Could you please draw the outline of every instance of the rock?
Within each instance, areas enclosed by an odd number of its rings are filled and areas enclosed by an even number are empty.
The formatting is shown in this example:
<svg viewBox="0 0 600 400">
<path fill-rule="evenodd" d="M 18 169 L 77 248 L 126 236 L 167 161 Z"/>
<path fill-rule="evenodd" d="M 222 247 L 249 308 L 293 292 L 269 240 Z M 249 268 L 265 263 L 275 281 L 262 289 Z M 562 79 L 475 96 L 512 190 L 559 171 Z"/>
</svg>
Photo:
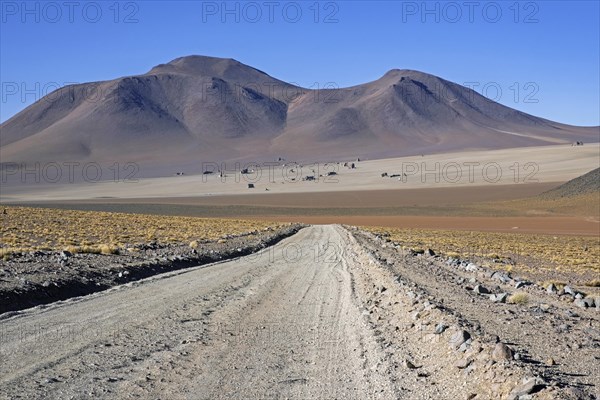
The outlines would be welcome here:
<svg viewBox="0 0 600 400">
<path fill-rule="evenodd" d="M 584 300 L 582 299 L 576 299 L 575 298 L 574 303 L 577 307 L 584 308 L 584 309 L 588 307 L 588 306 Z"/>
<path fill-rule="evenodd" d="M 547 286 L 546 291 L 549 293 L 557 293 L 558 290 L 557 290 L 556 286 L 552 283 Z"/>
<path fill-rule="evenodd" d="M 582 299 L 584 298 L 583 294 L 579 293 L 578 292 L 575 296 L 576 299 Z"/>
<path fill-rule="evenodd" d="M 447 326 L 441 323 L 437 325 L 436 325 L 434 333 L 440 335 L 438 334 L 442 334 L 447 328 Z"/>
<path fill-rule="evenodd" d="M 48 287 L 52 284 L 48 281 L 44 281 L 42 284 L 43 287 Z"/>
<path fill-rule="evenodd" d="M 492 353 L 492 358 L 496 361 L 509 361 L 513 360 L 513 351 L 506 344 L 502 343 L 497 343 L 494 348 L 493 352 Z"/>
<path fill-rule="evenodd" d="M 494 279 L 499 281 L 503 283 L 506 283 L 510 281 L 510 278 L 505 274 L 501 272 L 494 272 L 491 277 Z"/>
<path fill-rule="evenodd" d="M 473 290 L 475 293 L 482 294 L 490 294 L 490 292 L 488 289 L 481 285 L 476 285 Z"/>
<path fill-rule="evenodd" d="M 468 332 L 463 330 L 460 330 L 455 333 L 452 336 L 449 341 L 450 346 L 455 350 L 457 349 L 464 343 L 471 338 L 471 336 Z"/>
<path fill-rule="evenodd" d="M 65 260 L 72 256 L 72 253 L 68 251 L 61 251 L 60 256 L 60 258 L 65 259 Z"/>
<path fill-rule="evenodd" d="M 472 272 L 474 272 L 478 270 L 478 266 L 477 265 L 473 263 L 469 263 L 465 268 L 465 270 Z"/>
<path fill-rule="evenodd" d="M 468 367 L 472 362 L 472 359 L 470 358 L 466 358 L 459 360 L 453 365 L 459 369 L 464 369 Z"/>
<path fill-rule="evenodd" d="M 433 250 L 428 248 L 426 251 L 426 254 L 430 256 L 435 256 L 436 254 Z"/>
<path fill-rule="evenodd" d="M 461 352 L 465 352 L 470 349 L 472 341 L 472 339 L 469 339 L 462 344 L 461 344 L 457 351 Z"/>
<path fill-rule="evenodd" d="M 551 366 L 557 365 L 556 364 L 556 363 L 554 359 L 552 358 L 550 358 L 546 360 L 546 365 Z"/>
<path fill-rule="evenodd" d="M 508 297 L 508 293 L 501 293 L 497 294 L 494 294 L 490 296 L 490 300 L 497 303 L 505 303 Z"/>
<path fill-rule="evenodd" d="M 568 317 L 574 318 L 578 318 L 579 316 L 578 314 L 570 310 L 566 310 L 565 313 Z"/>
<path fill-rule="evenodd" d="M 404 361 L 404 366 L 409 369 L 417 369 L 418 367 L 413 364 L 410 360 L 406 359 Z"/>
<path fill-rule="evenodd" d="M 586 307 L 593 308 L 595 305 L 595 300 L 593 298 L 589 297 L 585 298 L 584 297 L 583 302 L 588 306 Z"/>
<path fill-rule="evenodd" d="M 529 282 L 525 281 L 518 281 L 515 286 L 516 290 L 517 289 L 521 288 L 530 284 Z"/>
<path fill-rule="evenodd" d="M 514 388 L 510 393 L 509 399 L 519 399 L 520 396 L 523 396 L 538 392 L 545 387 L 545 383 L 537 378 L 530 378 L 525 380 L 522 384 Z"/>
<path fill-rule="evenodd" d="M 574 290 L 569 286 L 565 286 L 563 290 L 565 294 L 572 295 L 570 296 L 575 296 L 576 294 Z"/>
</svg>

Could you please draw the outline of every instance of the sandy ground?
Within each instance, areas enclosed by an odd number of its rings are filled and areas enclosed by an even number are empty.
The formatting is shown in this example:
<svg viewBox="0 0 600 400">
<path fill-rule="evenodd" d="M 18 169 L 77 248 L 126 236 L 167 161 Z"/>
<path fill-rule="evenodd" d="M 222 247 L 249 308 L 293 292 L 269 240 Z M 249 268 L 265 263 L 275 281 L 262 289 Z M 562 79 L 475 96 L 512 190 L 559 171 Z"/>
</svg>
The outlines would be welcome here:
<svg viewBox="0 0 600 400">
<path fill-rule="evenodd" d="M 587 398 L 597 392 L 598 370 L 593 368 L 599 352 L 593 344 L 600 336 L 596 311 L 573 309 L 573 302 L 561 302 L 557 295 L 547 295 L 543 289 L 528 287 L 533 307 L 495 302 L 464 287 L 468 279 L 490 286 L 490 275 L 478 270 L 466 272 L 444 264 L 443 260 L 400 255 L 394 248 L 363 236 L 353 236 L 339 226 L 311 226 L 261 253 L 180 272 L 165 274 L 96 294 L 4 316 L 0 321 L 3 340 L 0 344 L 0 398 L 100 398 L 237 399 L 260 398 L 321 399 L 402 399 L 513 398 L 536 391 L 543 398 Z M 511 355 L 496 351 L 496 341 L 509 346 Z M 513 291 L 514 280 L 493 290 Z M 556 361 L 551 365 L 545 363 L 550 356 Z M 547 332 L 540 336 L 540 324 Z"/>
<path fill-rule="evenodd" d="M 245 165 L 255 172 L 242 175 L 239 171 L 245 166 L 225 165 L 223 178 L 216 173 L 211 175 L 177 176 L 136 180 L 125 180 L 123 175 L 116 181 L 104 181 L 93 183 L 68 183 L 68 169 L 63 171 L 62 178 L 55 183 L 47 182 L 51 171 L 41 172 L 39 182 L 35 182 L 35 174 L 23 176 L 20 172 L 10 173 L 4 170 L 2 178 L 3 188 L 0 197 L 1 202 L 47 201 L 81 199 L 122 198 L 204 197 L 210 196 L 270 193 L 301 193 L 438 188 L 477 187 L 494 188 L 501 185 L 514 185 L 540 183 L 564 182 L 597 168 L 600 161 L 600 150 L 599 143 L 576 147 L 561 145 L 489 151 L 477 151 L 355 162 L 357 169 L 351 169 L 339 163 L 320 164 L 299 166 L 288 163 L 287 167 L 262 165 L 258 166 Z M 114 172 L 107 167 L 102 179 L 114 179 Z M 315 181 L 302 181 L 308 175 L 315 177 Z M 216 170 L 219 165 L 212 165 L 205 169 Z M 75 170 L 73 175 L 82 174 L 80 170 Z M 249 183 L 255 184 L 253 189 L 248 188 Z M 381 173 L 388 173 L 388 177 L 382 177 Z M 329 172 L 337 175 L 328 176 Z"/>
</svg>

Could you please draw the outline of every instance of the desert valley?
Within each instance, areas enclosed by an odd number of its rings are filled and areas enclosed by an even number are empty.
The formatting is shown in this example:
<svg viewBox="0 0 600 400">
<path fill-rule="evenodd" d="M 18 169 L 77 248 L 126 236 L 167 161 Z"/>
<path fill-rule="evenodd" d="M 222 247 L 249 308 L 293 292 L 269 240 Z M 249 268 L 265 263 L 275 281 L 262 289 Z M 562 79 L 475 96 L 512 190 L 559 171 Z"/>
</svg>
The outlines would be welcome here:
<svg viewBox="0 0 600 400">
<path fill-rule="evenodd" d="M 537 117 L 492 100 L 464 84 L 413 69 L 384 69 L 377 79 L 355 86 L 310 88 L 278 78 L 234 59 L 192 54 L 161 63 L 142 73 L 65 86 L 44 95 L 0 124 L 0 399 L 469 399 L 600 399 L 600 126 L 576 126 Z"/>
</svg>

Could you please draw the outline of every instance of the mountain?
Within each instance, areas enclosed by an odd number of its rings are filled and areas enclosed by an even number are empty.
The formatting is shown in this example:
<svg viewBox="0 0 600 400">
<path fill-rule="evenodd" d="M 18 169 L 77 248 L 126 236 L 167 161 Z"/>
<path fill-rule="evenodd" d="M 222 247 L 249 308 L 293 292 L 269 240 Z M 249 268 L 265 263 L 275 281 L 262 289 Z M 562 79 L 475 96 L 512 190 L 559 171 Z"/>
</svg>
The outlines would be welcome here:
<svg viewBox="0 0 600 400">
<path fill-rule="evenodd" d="M 465 87 L 422 72 L 393 69 L 376 81 L 343 89 L 309 90 L 278 80 L 261 71 L 234 60 L 201 56 L 188 56 L 158 65 L 145 74 L 120 78 L 108 81 L 71 85 L 49 94 L 0 125 L 0 157 L 3 162 L 91 161 L 109 163 L 137 162 L 143 167 L 142 175 L 160 175 L 182 169 L 199 171 L 202 162 L 243 161 L 262 161 L 282 157 L 289 159 L 319 161 L 355 158 L 378 158 L 469 149 L 493 149 L 563 143 L 600 141 L 600 127 L 574 127 L 531 116 L 494 102 Z"/>
<path fill-rule="evenodd" d="M 544 199 L 556 199 L 572 197 L 593 193 L 600 193 L 600 168 L 597 168 L 583 175 L 573 179 L 555 188 L 541 194 L 540 197 Z"/>
</svg>

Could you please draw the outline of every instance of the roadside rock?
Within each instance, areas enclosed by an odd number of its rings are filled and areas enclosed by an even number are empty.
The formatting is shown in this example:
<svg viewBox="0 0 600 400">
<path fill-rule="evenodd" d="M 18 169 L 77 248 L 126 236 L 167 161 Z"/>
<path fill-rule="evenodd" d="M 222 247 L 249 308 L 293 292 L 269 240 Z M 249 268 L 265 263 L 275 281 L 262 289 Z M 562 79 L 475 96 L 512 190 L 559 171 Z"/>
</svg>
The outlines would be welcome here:
<svg viewBox="0 0 600 400">
<path fill-rule="evenodd" d="M 508 297 L 508 293 L 501 293 L 497 294 L 494 294 L 490 296 L 490 300 L 497 303 L 505 303 Z"/>
<path fill-rule="evenodd" d="M 535 378 L 528 378 L 520 385 L 516 387 L 510 392 L 509 399 L 517 400 L 522 396 L 528 395 L 539 391 L 545 387 L 545 383 L 539 379 Z"/>
<path fill-rule="evenodd" d="M 475 293 L 482 294 L 490 294 L 490 291 L 485 287 L 481 285 L 476 285 L 473 290 Z"/>
<path fill-rule="evenodd" d="M 464 343 L 471 338 L 471 336 L 468 332 L 463 330 L 460 330 L 455 333 L 452 336 L 449 341 L 450 347 L 455 350 L 459 349 L 460 346 Z"/>
<path fill-rule="evenodd" d="M 573 297 L 576 296 L 576 292 L 569 286 L 565 286 L 563 290 L 565 294 L 567 294 L 573 296 Z"/>
<path fill-rule="evenodd" d="M 447 326 L 441 323 L 437 325 L 436 325 L 434 333 L 438 335 L 443 333 L 447 328 Z"/>
<path fill-rule="evenodd" d="M 512 349 L 505 344 L 503 343 L 497 343 L 492 353 L 492 358 L 496 361 L 509 361 L 513 360 L 513 353 Z"/>
</svg>

